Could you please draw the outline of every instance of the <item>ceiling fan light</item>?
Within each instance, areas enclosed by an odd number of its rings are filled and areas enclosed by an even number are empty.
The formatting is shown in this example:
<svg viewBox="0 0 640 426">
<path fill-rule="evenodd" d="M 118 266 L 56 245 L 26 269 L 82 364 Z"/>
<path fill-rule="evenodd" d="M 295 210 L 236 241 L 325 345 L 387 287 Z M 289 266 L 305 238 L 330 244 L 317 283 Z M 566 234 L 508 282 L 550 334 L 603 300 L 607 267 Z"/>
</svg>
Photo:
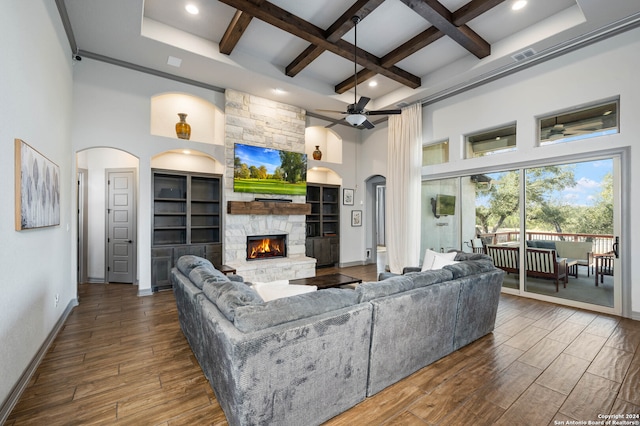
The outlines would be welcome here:
<svg viewBox="0 0 640 426">
<path fill-rule="evenodd" d="M 359 114 L 350 114 L 345 117 L 346 121 L 353 126 L 356 127 L 362 124 L 366 119 L 365 115 Z"/>
</svg>

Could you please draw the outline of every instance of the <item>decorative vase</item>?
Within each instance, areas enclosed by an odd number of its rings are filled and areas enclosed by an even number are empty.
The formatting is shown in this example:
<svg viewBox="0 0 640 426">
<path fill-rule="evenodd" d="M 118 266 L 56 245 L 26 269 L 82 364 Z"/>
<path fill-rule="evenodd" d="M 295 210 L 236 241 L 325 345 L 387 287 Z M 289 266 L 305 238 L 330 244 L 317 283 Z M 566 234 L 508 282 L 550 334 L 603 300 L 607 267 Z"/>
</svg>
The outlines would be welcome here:
<svg viewBox="0 0 640 426">
<path fill-rule="evenodd" d="M 313 159 L 316 160 L 321 160 L 322 156 L 322 152 L 319 150 L 319 146 L 315 146 L 315 151 L 313 151 Z"/>
<path fill-rule="evenodd" d="M 178 113 L 180 120 L 175 126 L 176 134 L 178 138 L 183 139 L 189 140 L 191 132 L 191 126 L 185 121 L 188 114 L 184 113 Z"/>
</svg>

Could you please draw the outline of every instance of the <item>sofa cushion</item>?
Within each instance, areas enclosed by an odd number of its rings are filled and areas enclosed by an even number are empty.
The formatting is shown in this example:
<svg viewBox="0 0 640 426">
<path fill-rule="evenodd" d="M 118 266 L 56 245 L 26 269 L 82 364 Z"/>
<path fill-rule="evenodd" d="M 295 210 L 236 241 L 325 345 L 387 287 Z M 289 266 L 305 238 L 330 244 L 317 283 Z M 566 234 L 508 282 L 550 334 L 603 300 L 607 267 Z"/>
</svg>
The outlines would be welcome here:
<svg viewBox="0 0 640 426">
<path fill-rule="evenodd" d="M 439 266 L 442 260 L 448 260 L 453 261 L 457 253 L 455 252 L 443 253 L 439 253 L 429 249 L 426 249 L 421 270 L 424 271 L 434 269 L 439 269 L 443 266 L 433 268 L 437 261 Z"/>
<path fill-rule="evenodd" d="M 527 240 L 526 243 L 527 247 L 534 248 L 551 249 L 555 250 L 556 248 L 556 243 L 555 241 L 547 240 Z"/>
<path fill-rule="evenodd" d="M 377 298 L 402 292 L 409 290 L 413 288 L 413 282 L 409 277 L 397 275 L 382 281 L 361 283 L 356 287 L 355 291 L 358 295 L 358 302 L 364 302 L 369 301 Z"/>
<path fill-rule="evenodd" d="M 216 269 L 209 260 L 193 255 L 184 255 L 179 258 L 176 264 L 176 266 L 187 278 L 193 269 L 199 266 L 203 266 L 207 267 L 212 270 Z"/>
<path fill-rule="evenodd" d="M 213 302 L 228 320 L 232 322 L 234 321 L 236 309 L 241 306 L 262 304 L 263 300 L 255 291 L 245 284 L 233 281 L 219 282 L 207 281 L 203 287 L 203 291 L 209 300 Z"/>
<path fill-rule="evenodd" d="M 453 274 L 453 279 L 457 279 L 463 277 L 471 275 L 479 274 L 485 272 L 489 272 L 495 269 L 493 263 L 489 260 L 471 260 L 469 261 L 459 262 L 453 265 L 449 265 L 442 268 L 448 270 Z"/>
<path fill-rule="evenodd" d="M 358 303 L 358 297 L 355 291 L 348 289 L 325 289 L 323 290 L 274 300 L 261 304 L 240 306 L 235 309 L 235 316 L 234 323 L 237 329 L 243 332 L 252 332 L 281 324 L 347 307 Z"/>
<path fill-rule="evenodd" d="M 430 270 L 422 272 L 412 272 L 405 275 L 413 281 L 414 288 L 425 287 L 434 284 L 452 280 L 453 276 L 452 272 L 446 269 L 439 269 L 437 270 Z"/>
<path fill-rule="evenodd" d="M 194 267 L 188 276 L 192 283 L 198 287 L 198 288 L 203 289 L 204 284 L 208 282 L 226 282 L 230 281 L 228 277 L 221 272 L 216 269 L 211 265 L 211 266 L 205 264 Z"/>
</svg>

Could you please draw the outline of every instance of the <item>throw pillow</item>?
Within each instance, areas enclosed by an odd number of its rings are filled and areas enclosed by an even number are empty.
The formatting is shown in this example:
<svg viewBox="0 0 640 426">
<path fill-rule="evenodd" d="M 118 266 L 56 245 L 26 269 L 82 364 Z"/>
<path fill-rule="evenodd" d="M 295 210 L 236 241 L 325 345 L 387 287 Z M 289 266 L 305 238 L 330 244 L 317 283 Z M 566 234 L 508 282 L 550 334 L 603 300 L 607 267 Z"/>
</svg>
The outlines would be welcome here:
<svg viewBox="0 0 640 426">
<path fill-rule="evenodd" d="M 444 253 L 439 253 L 429 249 L 425 250 L 425 255 L 421 271 L 436 269 L 441 269 L 443 265 L 439 266 L 441 267 L 434 268 L 434 263 L 437 257 L 446 260 L 453 261 L 457 253 L 456 252 Z"/>
<path fill-rule="evenodd" d="M 317 290 L 317 286 L 299 285 L 263 285 L 256 288 L 256 291 L 265 302 L 273 300 L 307 293 L 312 292 Z"/>
<path fill-rule="evenodd" d="M 439 256 L 435 256 L 437 257 L 435 258 L 431 269 L 434 270 L 441 269 L 445 266 L 448 265 L 452 265 L 458 263 L 458 261 L 447 259 L 443 257 Z"/>
</svg>

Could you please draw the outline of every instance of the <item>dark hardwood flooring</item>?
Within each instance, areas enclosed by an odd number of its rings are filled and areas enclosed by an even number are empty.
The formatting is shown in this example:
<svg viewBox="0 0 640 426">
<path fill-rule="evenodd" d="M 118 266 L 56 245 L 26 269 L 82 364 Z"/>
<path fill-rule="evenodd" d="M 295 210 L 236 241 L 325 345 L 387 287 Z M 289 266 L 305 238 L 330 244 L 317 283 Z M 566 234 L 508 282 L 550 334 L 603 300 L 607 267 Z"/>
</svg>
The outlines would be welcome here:
<svg viewBox="0 0 640 426">
<path fill-rule="evenodd" d="M 406 378 L 329 421 L 327 425 L 542 425 L 565 424 L 567 420 L 594 421 L 607 414 L 639 415 L 640 408 L 640 322 L 507 295 L 502 295 L 494 332 Z M 148 297 L 137 297 L 135 286 L 119 284 L 84 284 L 79 286 L 80 303 L 71 314 L 7 420 L 6 425 L 123 424 L 142 425 L 224 425 L 227 421 L 179 328 L 173 293 L 167 290 Z M 375 265 L 363 267 L 319 269 L 318 274 L 339 272 L 369 281 L 375 279 Z"/>
</svg>

